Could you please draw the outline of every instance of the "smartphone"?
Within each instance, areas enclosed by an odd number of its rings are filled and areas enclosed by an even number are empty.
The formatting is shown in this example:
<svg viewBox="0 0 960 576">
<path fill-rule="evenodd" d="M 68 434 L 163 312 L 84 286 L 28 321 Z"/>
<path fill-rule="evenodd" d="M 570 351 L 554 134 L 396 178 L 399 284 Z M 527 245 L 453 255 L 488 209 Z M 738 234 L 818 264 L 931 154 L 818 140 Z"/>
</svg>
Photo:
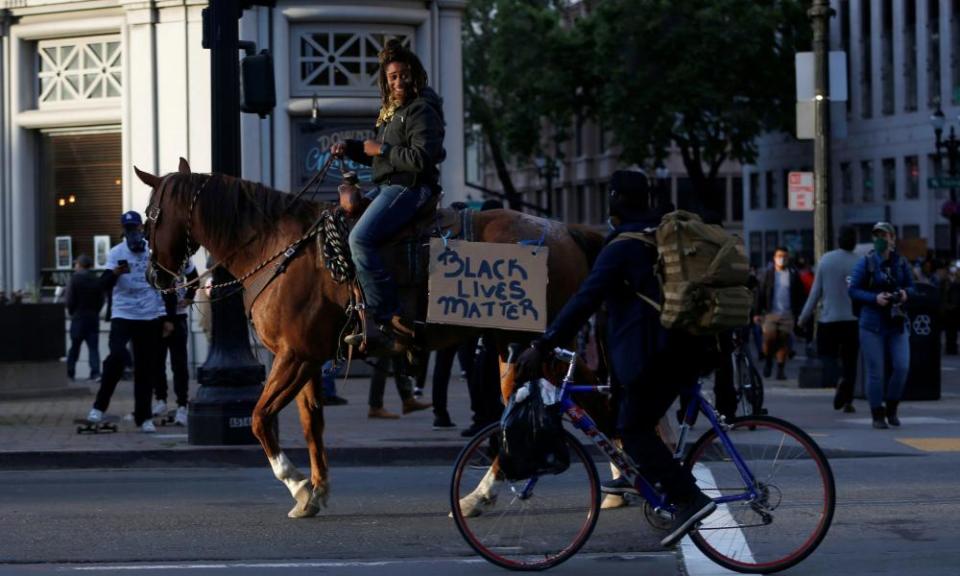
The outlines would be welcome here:
<svg viewBox="0 0 960 576">
<path fill-rule="evenodd" d="M 122 259 L 118 261 L 118 264 L 120 267 L 129 268 L 129 265 L 127 260 L 126 259 Z"/>
</svg>

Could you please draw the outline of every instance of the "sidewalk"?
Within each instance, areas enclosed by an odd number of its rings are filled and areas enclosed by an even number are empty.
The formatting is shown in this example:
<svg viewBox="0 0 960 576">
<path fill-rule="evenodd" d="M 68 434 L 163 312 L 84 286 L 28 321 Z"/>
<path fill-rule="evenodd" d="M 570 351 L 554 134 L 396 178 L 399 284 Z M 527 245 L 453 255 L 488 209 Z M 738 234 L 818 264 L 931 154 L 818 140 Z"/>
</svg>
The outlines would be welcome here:
<svg viewBox="0 0 960 576">
<path fill-rule="evenodd" d="M 174 426 L 158 427 L 157 434 L 144 434 L 130 421 L 121 421 L 118 433 L 78 434 L 73 419 L 85 416 L 91 407 L 97 387 L 97 382 L 75 382 L 70 388 L 90 389 L 88 395 L 0 402 L 0 469 L 153 466 L 254 466 L 268 465 L 260 444 L 245 446 L 192 446 L 187 443 L 187 428 Z M 369 377 L 337 379 L 337 393 L 349 401 L 348 405 L 324 407 L 325 427 L 324 439 L 332 465 L 368 465 L 437 462 L 450 463 L 465 443 L 459 432 L 472 423 L 466 384 L 455 371 L 449 385 L 448 409 L 458 429 L 433 431 L 433 410 L 425 410 L 406 415 L 397 420 L 377 420 L 367 418 Z M 295 403 L 291 403 L 279 415 L 280 446 L 296 461 L 306 462 L 306 446 Z M 119 383 L 107 414 L 126 415 L 133 411 L 133 381 L 126 380 Z M 401 414 L 401 402 L 391 376 L 387 381 L 384 403 L 386 410 Z M 431 387 L 429 377 L 422 401 L 430 401 Z M 198 385 L 191 381 L 191 398 Z M 175 401 L 171 388 L 168 403 Z"/>
<path fill-rule="evenodd" d="M 84 416 L 92 404 L 96 383 L 74 383 L 71 387 L 90 389 L 90 395 L 0 402 L 0 469 L 196 466 L 265 466 L 267 461 L 260 446 L 189 446 L 185 427 L 160 427 L 157 434 L 143 434 L 130 422 L 121 422 L 118 434 L 77 434 L 73 419 Z M 794 422 L 810 432 L 831 458 L 903 455 L 920 455 L 931 452 L 960 451 L 960 357 L 944 357 L 942 371 L 942 397 L 939 401 L 907 402 L 901 405 L 902 428 L 881 431 L 871 429 L 867 401 L 856 399 L 857 414 L 844 414 L 832 408 L 833 389 L 799 389 L 795 377 L 803 358 L 797 357 L 788 366 L 789 381 L 766 381 L 766 405 L 771 415 Z M 450 464 L 465 442 L 459 432 L 471 424 L 467 386 L 455 373 L 449 385 L 449 412 L 458 429 L 434 432 L 432 410 L 419 411 L 396 420 L 372 420 L 367 418 L 368 377 L 337 380 L 338 393 L 349 400 L 348 405 L 325 407 L 325 441 L 332 465 L 397 465 Z M 281 446 L 298 463 L 306 463 L 305 443 L 294 404 L 282 411 L 279 419 Z M 108 413 L 126 415 L 133 410 L 132 381 L 121 381 Z M 400 413 L 400 401 L 391 377 L 386 386 L 385 408 Z M 692 437 L 696 438 L 703 431 L 699 424 Z M 429 378 L 424 400 L 430 400 Z M 713 384 L 704 385 L 709 397 Z"/>
</svg>

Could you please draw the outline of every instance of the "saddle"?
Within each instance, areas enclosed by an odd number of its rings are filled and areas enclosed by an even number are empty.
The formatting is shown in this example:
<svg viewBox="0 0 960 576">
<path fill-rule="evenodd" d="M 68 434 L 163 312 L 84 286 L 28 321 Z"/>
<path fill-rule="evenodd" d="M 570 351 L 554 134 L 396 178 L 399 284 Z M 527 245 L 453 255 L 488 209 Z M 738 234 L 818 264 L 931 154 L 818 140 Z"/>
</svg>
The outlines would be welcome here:
<svg viewBox="0 0 960 576">
<path fill-rule="evenodd" d="M 421 340 L 426 317 L 430 238 L 441 238 L 473 240 L 473 211 L 438 207 L 441 197 L 440 192 L 431 196 L 418 210 L 409 224 L 383 243 L 379 252 L 389 268 L 398 290 L 398 299 L 402 313 L 395 323 L 399 343 L 396 352 L 412 352 Z M 317 236 L 319 265 L 330 269 L 337 281 L 352 283 L 354 296 L 354 309 L 359 313 L 352 316 L 352 335 L 362 334 L 366 340 L 364 315 L 365 309 L 364 298 L 355 274 L 347 242 L 349 232 L 368 207 L 369 201 L 359 198 L 356 187 L 341 186 L 341 204 L 331 217 L 339 222 L 334 231 L 331 225 L 325 226 L 325 231 Z"/>
</svg>

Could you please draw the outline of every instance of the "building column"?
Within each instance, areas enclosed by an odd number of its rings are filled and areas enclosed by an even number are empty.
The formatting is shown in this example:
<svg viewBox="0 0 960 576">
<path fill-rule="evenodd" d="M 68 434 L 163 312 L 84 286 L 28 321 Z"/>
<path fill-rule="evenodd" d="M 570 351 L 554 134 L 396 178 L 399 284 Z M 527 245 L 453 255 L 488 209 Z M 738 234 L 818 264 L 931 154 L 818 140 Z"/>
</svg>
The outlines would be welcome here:
<svg viewBox="0 0 960 576">
<path fill-rule="evenodd" d="M 446 204 L 456 201 L 465 201 L 467 196 L 465 185 L 464 128 L 463 77 L 461 37 L 462 18 L 466 4 L 466 0 L 435 0 L 440 9 L 439 40 L 436 44 L 441 48 L 436 56 L 439 60 L 439 80 L 438 91 L 443 100 L 444 117 L 446 122 L 445 133 L 445 148 L 449 151 L 457 151 L 457 153 L 449 154 L 440 167 L 441 177 L 440 182 L 445 194 L 444 200 Z"/>
<path fill-rule="evenodd" d="M 39 262 L 38 197 L 36 173 L 38 169 L 36 133 L 20 126 L 15 120 L 18 113 L 32 108 L 34 99 L 34 83 L 28 80 L 34 76 L 35 57 L 29 43 L 20 38 L 13 26 L 9 42 L 10 53 L 8 77 L 10 78 L 9 105 L 11 123 L 9 144 L 10 150 L 10 216 L 11 224 L 10 253 L 14 256 L 12 260 L 11 289 L 19 290 L 37 286 L 39 282 Z"/>
<path fill-rule="evenodd" d="M 8 101 L 8 89 L 11 83 L 8 74 L 8 33 L 9 29 L 8 14 L 7 10 L 0 10 L 0 290 L 7 291 L 11 290 L 11 269 L 12 261 L 11 240 L 9 236 L 11 223 L 9 194 L 10 188 L 8 181 L 10 170 L 8 151 L 8 128 L 9 124 Z"/>
<path fill-rule="evenodd" d="M 210 70 L 210 52 L 202 47 L 202 11 L 207 5 L 206 0 L 188 0 L 186 34 L 187 32 L 187 68 L 186 73 L 188 92 L 187 102 L 188 118 L 188 159 L 194 172 L 209 172 L 212 167 L 212 149 L 210 129 L 211 123 Z"/>
<path fill-rule="evenodd" d="M 144 171 L 155 174 L 159 173 L 157 115 L 158 115 L 156 34 L 157 12 L 152 2 L 131 2 L 126 9 L 126 20 L 123 31 L 124 85 L 122 110 L 123 126 L 123 210 L 135 210 L 143 214 L 149 201 L 150 190 L 135 176 L 134 166 Z M 178 95 L 174 89 L 172 96 L 175 100 Z"/>
<path fill-rule="evenodd" d="M 176 5 L 157 10 L 157 22 L 155 26 L 156 57 L 156 83 L 158 91 L 162 89 L 163 97 L 156 100 L 157 173 L 164 174 L 177 170 L 179 158 L 191 159 L 188 133 L 190 121 L 189 108 L 189 70 L 187 30 L 187 6 Z"/>
</svg>

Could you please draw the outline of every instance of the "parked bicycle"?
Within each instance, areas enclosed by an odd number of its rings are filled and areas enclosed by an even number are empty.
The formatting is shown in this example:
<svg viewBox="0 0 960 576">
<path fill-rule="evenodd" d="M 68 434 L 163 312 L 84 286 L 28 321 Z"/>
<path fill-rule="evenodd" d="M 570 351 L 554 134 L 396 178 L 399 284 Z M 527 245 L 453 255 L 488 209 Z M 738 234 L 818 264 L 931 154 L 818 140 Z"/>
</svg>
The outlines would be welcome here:
<svg viewBox="0 0 960 576">
<path fill-rule="evenodd" d="M 700 488 L 717 502 L 719 508 L 689 535 L 693 542 L 708 558 L 729 569 L 746 573 L 772 573 L 799 563 L 816 549 L 830 528 L 835 506 L 835 483 L 829 463 L 817 444 L 798 427 L 775 417 L 750 415 L 723 422 L 714 408 L 702 397 L 699 383 L 692 388 L 674 454 L 696 476 Z M 477 553 L 496 565 L 515 570 L 540 570 L 556 566 L 574 555 L 591 536 L 600 511 L 600 486 L 594 459 L 571 432 L 563 431 L 570 453 L 570 465 L 563 473 L 516 480 L 506 479 L 497 466 L 499 423 L 488 426 L 470 441 L 458 457 L 451 481 L 451 513 L 462 536 Z M 570 365 L 559 392 L 560 406 L 572 425 L 586 435 L 631 481 L 645 500 L 645 517 L 654 529 L 660 530 L 669 524 L 673 507 L 640 473 L 629 457 L 598 430 L 590 416 L 570 398 L 573 393 L 608 393 L 609 386 L 578 385 L 573 381 L 576 353 L 557 348 L 553 354 Z M 686 450 L 687 435 L 699 412 L 712 426 Z"/>
<path fill-rule="evenodd" d="M 736 329 L 733 333 L 733 350 L 731 354 L 731 360 L 733 367 L 733 378 L 740 414 L 758 416 L 768 413 L 763 407 L 764 397 L 764 385 L 763 380 L 749 352 L 746 334 Z"/>
</svg>

